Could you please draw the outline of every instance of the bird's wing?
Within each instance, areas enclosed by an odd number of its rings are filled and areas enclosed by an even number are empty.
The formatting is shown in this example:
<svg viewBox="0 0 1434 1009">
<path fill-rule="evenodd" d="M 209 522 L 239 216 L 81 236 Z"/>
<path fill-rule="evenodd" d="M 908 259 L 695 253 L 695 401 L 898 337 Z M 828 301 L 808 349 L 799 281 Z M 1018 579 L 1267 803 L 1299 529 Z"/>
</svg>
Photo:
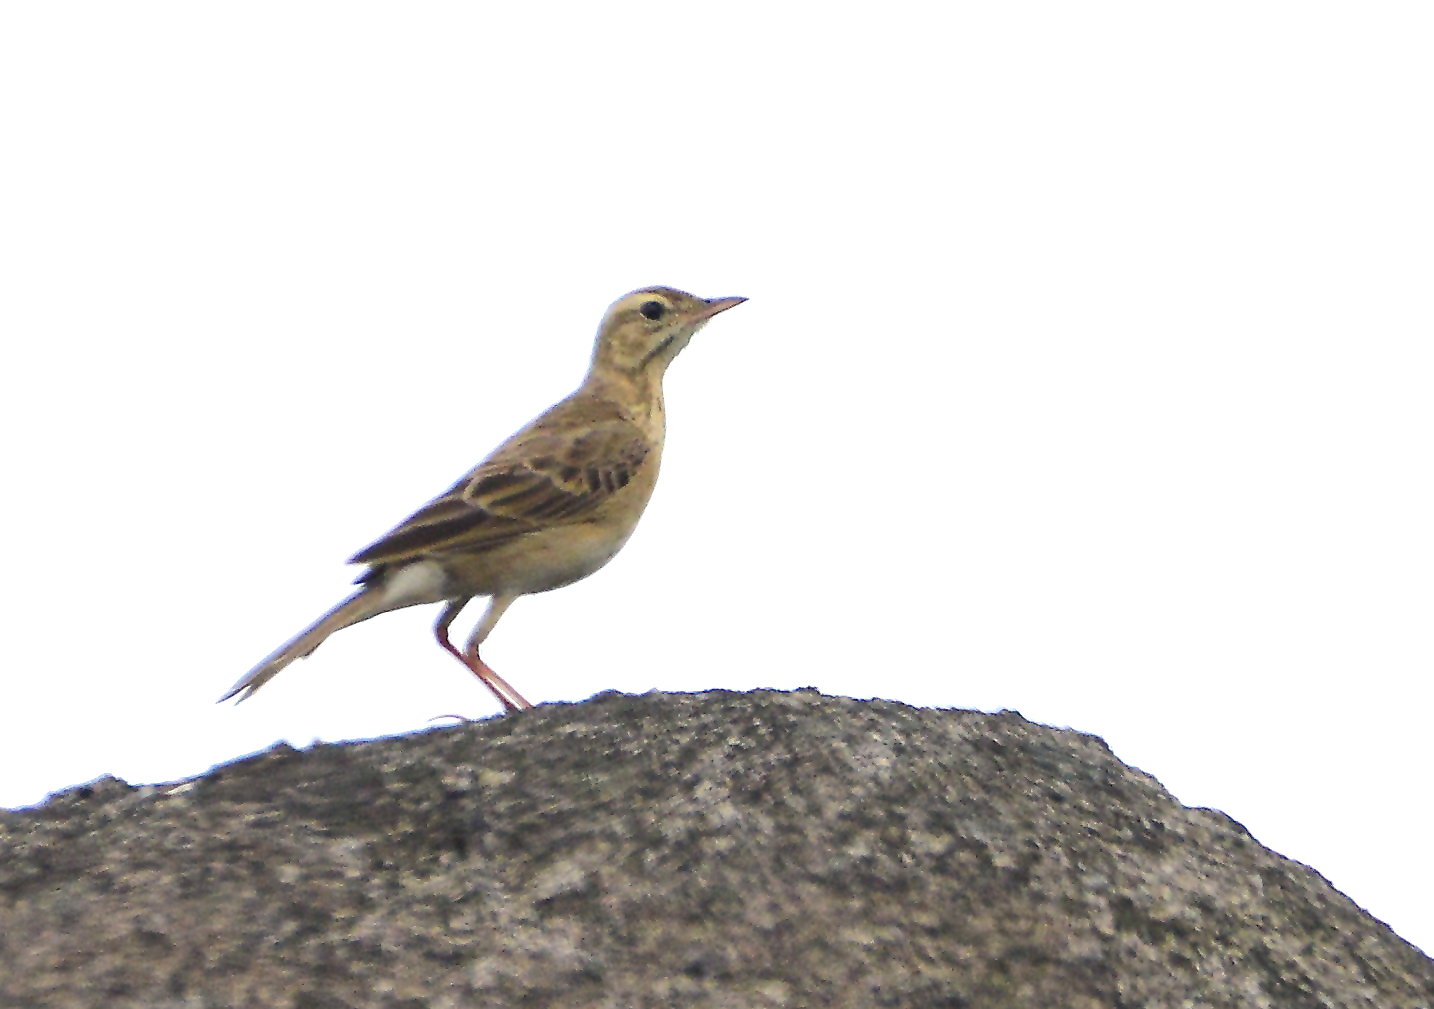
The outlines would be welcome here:
<svg viewBox="0 0 1434 1009">
<path fill-rule="evenodd" d="M 352 558 L 350 562 L 384 566 L 437 552 L 486 551 L 537 529 L 579 521 L 628 484 L 652 455 L 652 448 L 639 427 L 615 406 L 567 401 L 537 419 L 451 488 Z"/>
</svg>

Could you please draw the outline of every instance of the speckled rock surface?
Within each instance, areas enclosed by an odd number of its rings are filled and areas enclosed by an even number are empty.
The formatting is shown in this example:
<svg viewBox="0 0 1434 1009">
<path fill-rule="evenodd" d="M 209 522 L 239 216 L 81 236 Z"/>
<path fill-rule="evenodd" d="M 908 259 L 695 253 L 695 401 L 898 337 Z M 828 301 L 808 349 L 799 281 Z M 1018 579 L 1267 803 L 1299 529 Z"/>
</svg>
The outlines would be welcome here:
<svg viewBox="0 0 1434 1009">
<path fill-rule="evenodd" d="M 178 786 L 132 788 L 112 778 L 61 794 L 37 809 L 0 813 L 0 1004 L 9 1007 L 517 1007 L 919 1007 L 925 1009 L 1229 1007 L 1434 1008 L 1434 964 L 1303 866 L 1266 850 L 1223 814 L 1180 806 L 1151 778 L 1118 762 L 1099 739 L 1000 715 L 831 698 L 804 691 L 598 697 L 586 704 L 545 706 L 518 716 L 369 743 L 271 750 Z"/>
</svg>

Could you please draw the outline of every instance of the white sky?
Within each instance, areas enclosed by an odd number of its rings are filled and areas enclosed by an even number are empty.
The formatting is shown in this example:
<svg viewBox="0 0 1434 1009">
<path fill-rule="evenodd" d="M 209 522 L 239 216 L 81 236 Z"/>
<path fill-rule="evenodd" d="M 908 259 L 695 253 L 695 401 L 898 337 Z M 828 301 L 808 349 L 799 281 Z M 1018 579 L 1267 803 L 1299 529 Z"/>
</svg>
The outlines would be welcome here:
<svg viewBox="0 0 1434 1009">
<path fill-rule="evenodd" d="M 429 608 L 389 615 L 341 634 L 239 708 L 212 703 L 250 665 L 348 591 L 343 560 L 454 480 L 505 436 L 578 382 L 601 311 L 626 290 L 655 283 L 752 300 L 708 326 L 670 372 L 665 473 L 643 526 L 616 562 L 583 584 L 516 604 L 484 652 L 533 701 L 579 700 L 596 692 L 804 686 L 925 705 L 1004 709 L 1097 734 L 1188 803 L 1224 809 L 1275 850 L 1308 863 L 1411 941 L 1434 950 L 1429 778 L 1434 542 L 1431 268 L 1434 264 L 1434 13 L 1423 3 L 901 4 L 852 8 L 763 3 L 542 5 L 286 3 L 11 4 L 0 13 L 0 330 L 4 335 L 6 692 L 0 715 L 0 803 L 19 806 L 108 771 L 136 783 L 177 778 L 271 744 L 411 732 L 441 713 L 491 714 L 490 696 L 429 639 Z"/>
</svg>

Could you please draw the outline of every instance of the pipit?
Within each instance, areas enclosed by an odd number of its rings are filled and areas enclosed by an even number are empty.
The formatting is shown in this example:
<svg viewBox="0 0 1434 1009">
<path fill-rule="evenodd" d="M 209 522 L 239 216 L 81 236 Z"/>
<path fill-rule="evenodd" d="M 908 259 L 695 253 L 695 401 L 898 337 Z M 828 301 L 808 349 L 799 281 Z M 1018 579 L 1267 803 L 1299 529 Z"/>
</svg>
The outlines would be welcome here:
<svg viewBox="0 0 1434 1009">
<path fill-rule="evenodd" d="M 298 658 L 309 655 L 334 632 L 397 608 L 444 602 L 434 629 L 438 643 L 471 670 L 510 712 L 532 706 L 480 658 L 479 649 L 505 611 L 519 596 L 553 590 L 589 576 L 610 561 L 630 537 L 654 489 L 664 440 L 665 416 L 661 382 L 668 366 L 699 329 L 714 316 L 747 300 L 739 297 L 705 300 L 668 287 L 652 287 L 633 292 L 614 302 L 601 322 L 589 371 L 578 389 L 517 432 L 457 483 L 349 561 L 369 566 L 356 580 L 361 588 L 256 665 L 220 700 L 245 699 Z M 490 596 L 489 606 L 461 651 L 449 639 L 449 626 L 471 599 Z"/>
</svg>

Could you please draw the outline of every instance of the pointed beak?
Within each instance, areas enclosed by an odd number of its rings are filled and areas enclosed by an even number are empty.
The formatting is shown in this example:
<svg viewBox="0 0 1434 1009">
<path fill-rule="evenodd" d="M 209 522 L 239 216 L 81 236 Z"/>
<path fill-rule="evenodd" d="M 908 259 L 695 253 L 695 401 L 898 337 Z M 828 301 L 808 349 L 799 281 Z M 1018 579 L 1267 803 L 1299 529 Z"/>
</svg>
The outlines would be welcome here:
<svg viewBox="0 0 1434 1009">
<path fill-rule="evenodd" d="M 728 309 L 735 307 L 749 299 L 742 297 L 729 297 L 708 300 L 703 308 L 699 309 L 695 315 L 695 320 L 706 320 Z"/>
</svg>

